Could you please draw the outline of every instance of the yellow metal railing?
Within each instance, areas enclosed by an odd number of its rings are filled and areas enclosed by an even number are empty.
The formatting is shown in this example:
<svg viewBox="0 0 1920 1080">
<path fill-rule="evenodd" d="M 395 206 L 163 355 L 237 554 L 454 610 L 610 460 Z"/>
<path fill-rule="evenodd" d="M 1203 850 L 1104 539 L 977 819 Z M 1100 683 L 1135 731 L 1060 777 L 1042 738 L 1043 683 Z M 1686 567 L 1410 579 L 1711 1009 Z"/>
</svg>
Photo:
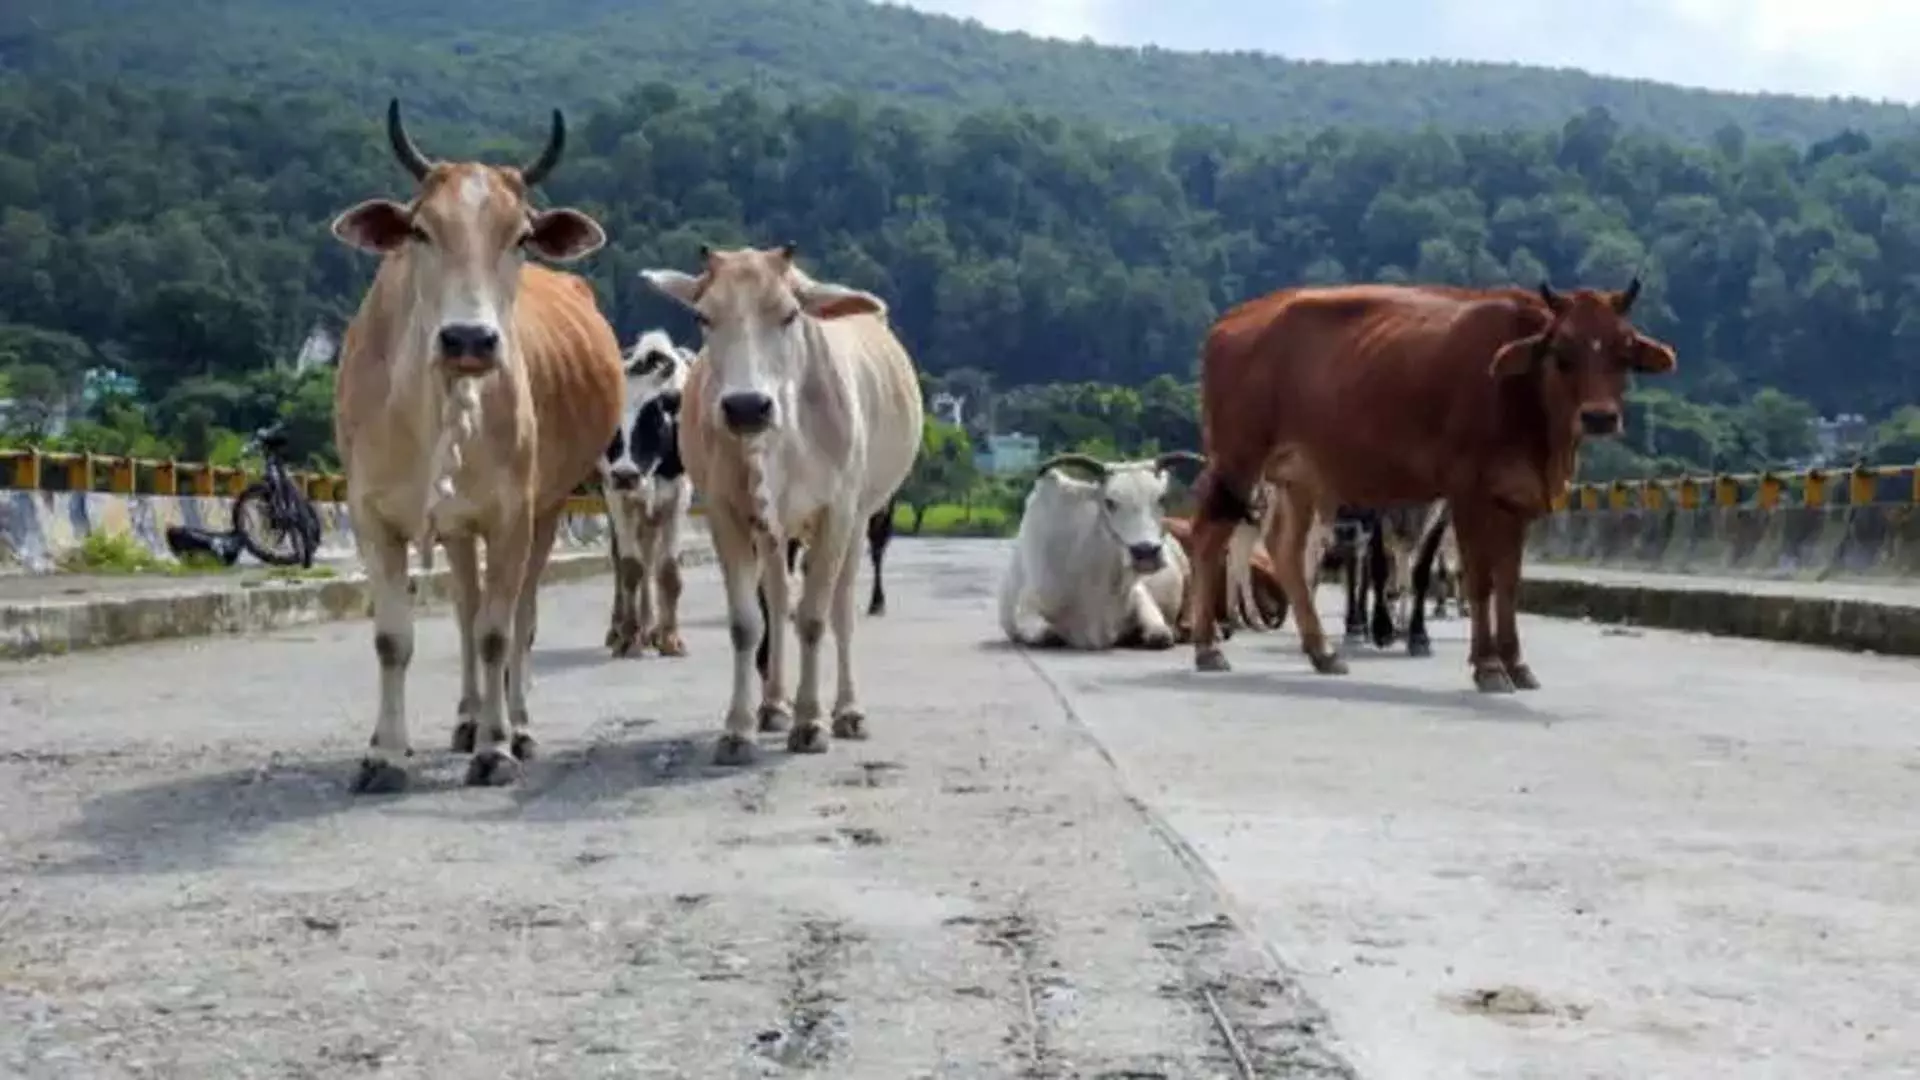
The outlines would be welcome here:
<svg viewBox="0 0 1920 1080">
<path fill-rule="evenodd" d="M 77 452 L 46 452 L 29 449 L 0 449 L 0 488 L 34 491 L 236 497 L 259 473 L 245 469 L 194 462 L 148 459 Z M 289 475 L 303 487 L 308 497 L 316 503 L 344 503 L 348 483 L 342 474 L 289 469 Z M 605 502 L 591 484 L 582 483 L 567 503 L 568 512 L 578 514 L 604 513 Z M 697 497 L 692 513 L 701 513 Z"/>
<path fill-rule="evenodd" d="M 1610 511 L 1751 507 L 1769 510 L 1791 507 L 1829 507 L 1920 504 L 1920 464 L 1787 472 L 1771 471 L 1571 485 L 1554 500 L 1553 510 Z"/>
</svg>

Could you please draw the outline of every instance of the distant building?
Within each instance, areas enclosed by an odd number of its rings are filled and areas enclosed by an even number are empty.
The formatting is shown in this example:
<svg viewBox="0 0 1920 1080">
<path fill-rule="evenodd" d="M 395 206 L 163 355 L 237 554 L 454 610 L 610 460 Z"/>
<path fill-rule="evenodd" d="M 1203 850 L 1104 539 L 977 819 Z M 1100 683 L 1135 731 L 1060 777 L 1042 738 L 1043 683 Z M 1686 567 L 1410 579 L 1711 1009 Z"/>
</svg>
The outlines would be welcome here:
<svg viewBox="0 0 1920 1080">
<path fill-rule="evenodd" d="M 1034 468 L 1039 462 L 1040 445 L 1037 436 L 1018 433 L 989 435 L 985 437 L 986 449 L 975 453 L 976 466 L 983 474 L 1000 475 L 1017 473 Z"/>
<path fill-rule="evenodd" d="M 1813 424 L 1816 444 L 1815 464 L 1820 466 L 1849 465 L 1863 450 L 1872 435 L 1872 426 L 1861 414 L 1840 414 L 1834 417 L 1817 419 Z"/>
</svg>

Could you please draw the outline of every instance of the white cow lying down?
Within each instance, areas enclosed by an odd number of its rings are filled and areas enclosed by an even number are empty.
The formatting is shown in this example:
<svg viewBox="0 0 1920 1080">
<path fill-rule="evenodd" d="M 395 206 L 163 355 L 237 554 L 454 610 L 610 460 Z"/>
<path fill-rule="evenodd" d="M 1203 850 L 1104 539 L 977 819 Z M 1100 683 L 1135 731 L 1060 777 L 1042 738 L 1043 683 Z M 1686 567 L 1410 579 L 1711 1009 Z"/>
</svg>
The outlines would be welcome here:
<svg viewBox="0 0 1920 1080">
<path fill-rule="evenodd" d="M 1018 644 L 1100 650 L 1121 646 L 1164 649 L 1176 643 L 1172 626 L 1179 619 L 1189 572 L 1185 552 L 1163 531 L 1160 503 L 1168 488 L 1167 466 L 1182 461 L 1205 464 L 1200 455 L 1178 450 L 1153 460 L 1105 464 L 1081 454 L 1061 454 L 1044 463 L 1026 501 L 1009 569 L 1000 592 L 1000 622 L 1007 637 Z M 1074 479 L 1057 470 L 1070 466 L 1085 471 L 1090 479 Z"/>
</svg>

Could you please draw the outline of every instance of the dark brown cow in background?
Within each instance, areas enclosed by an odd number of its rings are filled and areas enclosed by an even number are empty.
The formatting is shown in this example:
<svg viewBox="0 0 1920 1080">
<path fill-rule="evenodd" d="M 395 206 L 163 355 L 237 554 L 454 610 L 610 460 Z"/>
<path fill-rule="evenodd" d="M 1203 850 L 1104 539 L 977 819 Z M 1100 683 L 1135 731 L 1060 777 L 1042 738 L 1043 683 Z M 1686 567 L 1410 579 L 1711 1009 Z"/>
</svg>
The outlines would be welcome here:
<svg viewBox="0 0 1920 1080">
<path fill-rule="evenodd" d="M 1673 348 L 1636 331 L 1626 318 L 1641 288 L 1637 278 L 1624 290 L 1480 289 L 1440 286 L 1367 285 L 1286 289 L 1240 304 L 1217 319 L 1205 340 L 1201 360 L 1201 418 L 1208 468 L 1198 482 L 1191 621 L 1198 670 L 1227 671 L 1216 627 L 1218 567 L 1235 524 L 1248 519 L 1248 494 L 1262 477 L 1280 476 L 1289 511 L 1276 568 L 1296 618 L 1304 652 L 1322 674 L 1344 674 L 1346 663 L 1330 648 L 1307 588 L 1303 548 L 1314 521 L 1343 504 L 1372 506 L 1446 498 L 1453 520 L 1473 624 L 1469 666 L 1482 692 L 1508 692 L 1540 685 L 1521 655 L 1515 612 L 1526 528 L 1571 481 L 1581 439 L 1619 435 L 1628 371 L 1664 375 L 1677 364 Z"/>
</svg>

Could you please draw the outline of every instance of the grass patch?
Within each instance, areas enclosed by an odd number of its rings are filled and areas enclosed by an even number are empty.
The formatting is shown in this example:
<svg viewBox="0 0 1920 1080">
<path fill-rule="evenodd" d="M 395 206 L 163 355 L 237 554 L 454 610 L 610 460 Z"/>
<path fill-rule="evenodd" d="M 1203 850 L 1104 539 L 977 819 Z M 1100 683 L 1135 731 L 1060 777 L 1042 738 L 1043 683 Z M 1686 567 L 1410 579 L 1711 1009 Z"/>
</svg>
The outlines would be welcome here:
<svg viewBox="0 0 1920 1080">
<path fill-rule="evenodd" d="M 914 532 L 915 516 L 912 508 L 903 505 L 896 510 L 895 529 L 898 534 L 943 537 L 1004 537 L 1013 535 L 1017 520 L 1000 508 L 988 506 L 965 507 L 957 504 L 943 503 L 929 506 L 920 518 L 918 531 Z"/>
<path fill-rule="evenodd" d="M 178 575 L 204 571 L 200 564 L 183 562 L 179 563 L 156 556 L 130 534 L 97 532 L 87 535 L 78 547 L 62 555 L 57 561 L 59 570 L 70 573 L 103 574 L 151 574 Z M 218 561 L 212 560 L 211 569 L 220 569 Z"/>
</svg>

